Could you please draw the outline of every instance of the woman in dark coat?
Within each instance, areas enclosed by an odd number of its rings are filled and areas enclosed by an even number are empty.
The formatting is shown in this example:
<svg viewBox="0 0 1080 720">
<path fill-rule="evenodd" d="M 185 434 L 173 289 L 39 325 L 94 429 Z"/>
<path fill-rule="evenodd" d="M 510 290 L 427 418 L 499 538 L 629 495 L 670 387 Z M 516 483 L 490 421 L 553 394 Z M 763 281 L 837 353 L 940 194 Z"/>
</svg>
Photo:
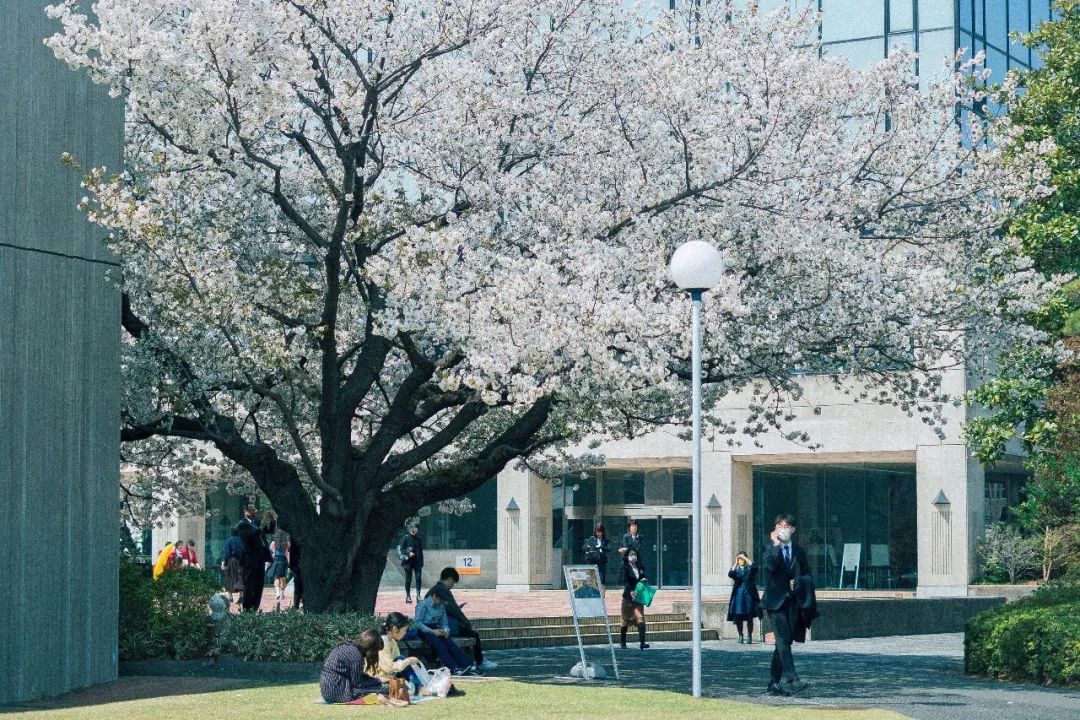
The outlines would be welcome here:
<svg viewBox="0 0 1080 720">
<path fill-rule="evenodd" d="M 601 585 L 606 587 L 606 569 L 610 547 L 610 541 L 607 536 L 605 526 L 601 523 L 597 523 L 594 528 L 594 535 L 586 539 L 582 547 L 585 563 L 597 565 Z"/>
<path fill-rule="evenodd" d="M 647 580 L 645 568 L 638 555 L 637 551 L 629 550 L 623 558 L 622 573 L 623 590 L 621 605 L 620 647 L 625 649 L 629 624 L 635 624 L 638 631 L 640 649 L 644 650 L 650 647 L 645 641 L 646 633 L 645 611 L 644 606 L 636 596 L 635 590 L 638 583 Z"/>
<path fill-rule="evenodd" d="M 727 620 L 736 624 L 741 644 L 751 644 L 753 635 L 754 619 L 760 615 L 760 599 L 756 583 L 757 569 L 744 551 L 740 551 L 737 555 L 736 560 L 728 575 L 734 582 L 728 610 Z M 744 637 L 744 622 L 748 629 Z"/>
</svg>

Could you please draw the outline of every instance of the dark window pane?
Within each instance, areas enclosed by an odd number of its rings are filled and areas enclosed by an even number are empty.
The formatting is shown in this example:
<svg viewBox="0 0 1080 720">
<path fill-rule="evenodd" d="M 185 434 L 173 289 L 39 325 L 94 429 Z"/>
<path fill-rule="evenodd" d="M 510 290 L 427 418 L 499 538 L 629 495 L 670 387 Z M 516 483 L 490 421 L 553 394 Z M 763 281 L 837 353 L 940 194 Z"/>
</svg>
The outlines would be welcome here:
<svg viewBox="0 0 1080 720">
<path fill-rule="evenodd" d="M 464 497 L 474 504 L 474 509 L 460 515 L 443 512 L 433 506 L 429 515 L 420 518 L 420 528 L 425 540 L 425 547 L 433 549 L 496 549 L 496 524 L 487 520 L 497 515 L 497 481 L 493 479 Z M 394 546 L 400 538 L 394 539 Z"/>
<path fill-rule="evenodd" d="M 604 505 L 620 505 L 643 504 L 645 499 L 644 484 L 644 472 L 637 470 L 604 470 L 601 475 L 603 482 L 603 499 Z"/>
<path fill-rule="evenodd" d="M 673 493 L 673 502 L 676 504 L 689 504 L 693 502 L 692 493 L 692 471 L 688 469 L 672 469 Z"/>
<path fill-rule="evenodd" d="M 563 478 L 567 486 L 570 507 L 592 507 L 596 505 L 596 472 L 587 472 L 584 477 L 579 473 L 569 474 Z"/>
</svg>

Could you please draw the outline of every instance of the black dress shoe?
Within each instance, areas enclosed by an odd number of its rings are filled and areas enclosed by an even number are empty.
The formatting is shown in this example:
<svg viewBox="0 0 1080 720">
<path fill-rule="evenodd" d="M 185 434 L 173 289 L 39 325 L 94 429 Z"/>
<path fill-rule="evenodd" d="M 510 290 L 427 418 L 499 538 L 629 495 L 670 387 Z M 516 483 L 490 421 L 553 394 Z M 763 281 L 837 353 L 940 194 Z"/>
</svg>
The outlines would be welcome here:
<svg viewBox="0 0 1080 720">
<path fill-rule="evenodd" d="M 780 688 L 786 692 L 784 694 L 793 695 L 802 691 L 808 687 L 807 683 L 804 682 L 799 679 L 794 679 L 796 680 L 783 682 Z"/>
<path fill-rule="evenodd" d="M 790 692 L 786 691 L 780 683 L 770 682 L 765 690 L 766 694 L 776 696 L 790 696 Z"/>
</svg>

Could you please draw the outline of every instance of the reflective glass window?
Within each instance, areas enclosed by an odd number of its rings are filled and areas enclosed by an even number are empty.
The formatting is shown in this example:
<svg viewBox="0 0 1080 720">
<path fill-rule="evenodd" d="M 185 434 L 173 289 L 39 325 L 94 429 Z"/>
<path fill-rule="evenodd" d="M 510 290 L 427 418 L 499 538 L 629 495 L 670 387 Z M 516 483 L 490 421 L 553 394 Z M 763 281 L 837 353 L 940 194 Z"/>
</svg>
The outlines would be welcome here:
<svg viewBox="0 0 1080 720">
<path fill-rule="evenodd" d="M 1047 0 L 1031 0 L 1031 25 L 1032 29 L 1036 28 L 1039 23 L 1049 19 L 1050 15 L 1050 2 Z"/>
<path fill-rule="evenodd" d="M 672 469 L 673 495 L 673 502 L 676 504 L 688 504 L 692 503 L 692 471 L 688 469 Z"/>
<path fill-rule="evenodd" d="M 824 47 L 824 52 L 845 57 L 853 68 L 865 69 L 884 58 L 884 41 L 880 38 L 852 42 L 836 43 Z"/>
<path fill-rule="evenodd" d="M 972 33 L 974 26 L 974 5 L 973 0 L 960 0 L 959 5 L 958 23 L 960 28 Z M 927 3 L 925 1 L 920 7 L 920 27 L 927 27 L 928 23 L 926 19 Z"/>
<path fill-rule="evenodd" d="M 884 35 L 884 0 L 822 0 L 822 42 L 849 40 Z"/>
<path fill-rule="evenodd" d="M 954 23 L 954 4 L 949 0 L 919 0 L 919 25 L 921 30 L 927 30 L 945 27 L 952 27 Z M 960 0 L 960 10 L 961 26 L 971 26 L 971 20 L 972 0 Z"/>
<path fill-rule="evenodd" d="M 621 505 L 644 504 L 645 496 L 645 473 L 640 470 L 602 470 L 601 474 L 603 491 L 603 502 L 605 506 L 612 505 Z"/>
<path fill-rule="evenodd" d="M 567 504 L 572 507 L 594 507 L 596 503 L 596 471 L 585 472 L 583 478 L 581 473 L 574 473 L 564 476 L 564 481 L 567 485 L 569 499 Z"/>
<path fill-rule="evenodd" d="M 890 32 L 901 32 L 913 29 L 914 21 L 914 15 L 913 0 L 889 0 L 889 14 Z"/>
<path fill-rule="evenodd" d="M 942 79 L 951 72 L 952 64 L 951 60 L 954 53 L 952 30 L 937 30 L 920 34 L 920 84 L 922 88 L 928 87 L 930 81 Z M 961 45 L 965 41 L 962 34 Z"/>
<path fill-rule="evenodd" d="M 999 0 L 995 2 L 986 2 L 984 7 L 985 15 L 985 39 L 987 43 L 995 46 L 1000 49 L 1006 48 L 1008 43 L 1007 33 L 1008 29 L 1005 3 Z"/>
</svg>

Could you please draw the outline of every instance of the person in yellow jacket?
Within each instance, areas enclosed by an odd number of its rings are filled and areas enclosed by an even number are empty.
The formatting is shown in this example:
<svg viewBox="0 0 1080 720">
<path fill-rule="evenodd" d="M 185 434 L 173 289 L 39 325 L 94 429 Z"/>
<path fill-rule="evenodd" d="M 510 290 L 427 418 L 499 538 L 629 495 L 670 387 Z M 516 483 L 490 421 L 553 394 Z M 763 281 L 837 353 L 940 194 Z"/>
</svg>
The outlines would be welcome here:
<svg viewBox="0 0 1080 720">
<path fill-rule="evenodd" d="M 175 548 L 174 543 L 168 543 L 160 552 L 153 569 L 153 579 L 156 580 L 161 576 L 172 561 L 173 555 Z"/>
<path fill-rule="evenodd" d="M 377 676 L 384 681 L 392 677 L 404 677 L 412 687 L 412 694 L 416 695 L 425 684 L 417 672 L 420 662 L 418 658 L 403 656 L 399 649 L 398 643 L 406 634 L 411 624 L 409 619 L 399 612 L 391 612 L 387 617 L 384 625 L 383 646 L 379 653 L 378 662 Z"/>
</svg>

